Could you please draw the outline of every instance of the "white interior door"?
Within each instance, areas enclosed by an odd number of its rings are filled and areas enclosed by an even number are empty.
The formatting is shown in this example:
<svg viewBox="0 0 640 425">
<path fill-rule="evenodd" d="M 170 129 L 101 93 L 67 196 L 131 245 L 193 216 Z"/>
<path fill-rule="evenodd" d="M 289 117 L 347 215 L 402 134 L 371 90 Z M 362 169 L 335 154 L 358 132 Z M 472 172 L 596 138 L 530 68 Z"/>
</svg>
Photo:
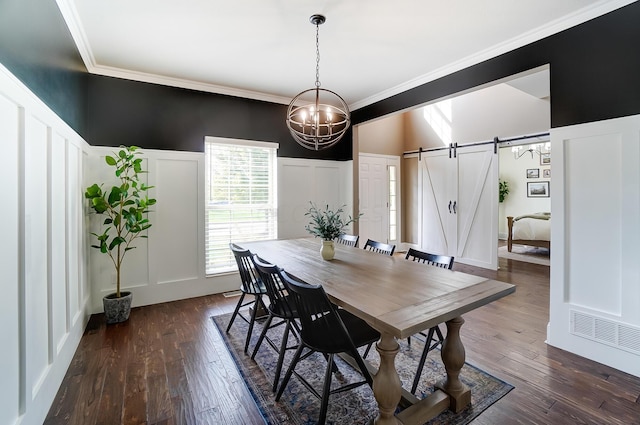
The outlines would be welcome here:
<svg viewBox="0 0 640 425">
<path fill-rule="evenodd" d="M 359 218 L 359 224 L 360 246 L 363 246 L 367 239 L 373 239 L 381 242 L 398 244 L 400 224 L 399 218 L 400 214 L 399 204 L 400 183 L 399 174 L 399 157 L 367 154 L 360 154 L 359 159 L 359 193 L 360 197 L 359 210 L 363 215 Z M 395 167 L 395 179 L 390 179 L 390 167 Z M 390 224 L 394 225 L 395 230 L 390 238 Z M 393 195 L 393 205 L 390 205 L 390 195 Z M 390 187 L 390 180 L 394 186 L 392 191 Z"/>
<path fill-rule="evenodd" d="M 455 215 L 457 231 L 456 240 L 456 260 L 467 264 L 497 270 L 498 208 L 498 156 L 494 154 L 493 145 L 480 146 L 457 149 L 457 199 Z"/>
<path fill-rule="evenodd" d="M 456 158 L 450 158 L 448 150 L 423 153 L 420 168 L 421 219 L 421 237 L 420 248 L 427 252 L 456 256 L 454 261 L 497 270 L 497 248 L 498 180 L 497 155 L 493 154 L 493 145 L 485 145 L 458 149 Z"/>
<path fill-rule="evenodd" d="M 444 255 L 456 255 L 456 225 L 453 215 L 453 203 L 456 197 L 456 160 L 449 158 L 449 150 L 423 153 L 419 168 L 421 187 L 419 192 L 421 197 L 420 230 L 421 239 L 420 249 L 430 253 Z"/>
</svg>

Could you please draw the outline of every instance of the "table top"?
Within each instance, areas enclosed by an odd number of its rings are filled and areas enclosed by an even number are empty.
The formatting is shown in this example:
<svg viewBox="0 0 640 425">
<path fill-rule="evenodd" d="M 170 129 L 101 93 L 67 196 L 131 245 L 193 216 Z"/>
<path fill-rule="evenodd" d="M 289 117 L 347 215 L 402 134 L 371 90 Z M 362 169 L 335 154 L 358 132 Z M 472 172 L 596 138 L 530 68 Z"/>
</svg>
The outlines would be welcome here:
<svg viewBox="0 0 640 425">
<path fill-rule="evenodd" d="M 282 268 L 289 273 L 309 283 L 322 285 L 333 302 L 365 320 L 380 331 L 389 333 L 398 338 L 405 338 L 435 325 L 452 319 L 481 306 L 515 292 L 515 285 L 410 261 L 399 255 L 387 256 L 335 243 L 335 258 L 330 261 L 323 260 L 320 254 L 321 240 L 311 238 L 296 239 L 250 242 L 238 244 L 265 260 Z"/>
</svg>

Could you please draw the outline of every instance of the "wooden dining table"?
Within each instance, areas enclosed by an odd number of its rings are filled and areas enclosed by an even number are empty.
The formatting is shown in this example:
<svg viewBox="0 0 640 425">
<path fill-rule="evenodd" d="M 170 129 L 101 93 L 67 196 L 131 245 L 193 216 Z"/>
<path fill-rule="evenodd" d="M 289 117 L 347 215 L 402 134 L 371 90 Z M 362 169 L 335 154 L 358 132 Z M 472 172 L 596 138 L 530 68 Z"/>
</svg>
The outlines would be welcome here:
<svg viewBox="0 0 640 425">
<path fill-rule="evenodd" d="M 381 338 L 376 345 L 380 358 L 380 364 L 373 376 L 373 391 L 379 411 L 374 421 L 375 425 L 400 424 L 422 424 L 447 409 L 458 413 L 471 402 L 470 389 L 460 381 L 459 374 L 465 363 L 465 351 L 460 336 L 460 328 L 464 322 L 463 314 L 515 292 L 515 285 L 406 260 L 402 255 L 387 256 L 357 248 L 336 244 L 334 260 L 325 261 L 320 254 L 321 240 L 310 238 L 240 243 L 247 249 L 308 283 L 322 285 L 334 303 L 366 321 L 381 333 Z M 421 401 L 403 388 L 394 363 L 399 349 L 398 339 L 406 338 L 441 323 L 446 323 L 447 332 L 440 354 L 447 373 L 440 382 L 434 383 L 436 390 Z M 396 408 L 401 402 L 408 407 L 395 414 Z"/>
</svg>

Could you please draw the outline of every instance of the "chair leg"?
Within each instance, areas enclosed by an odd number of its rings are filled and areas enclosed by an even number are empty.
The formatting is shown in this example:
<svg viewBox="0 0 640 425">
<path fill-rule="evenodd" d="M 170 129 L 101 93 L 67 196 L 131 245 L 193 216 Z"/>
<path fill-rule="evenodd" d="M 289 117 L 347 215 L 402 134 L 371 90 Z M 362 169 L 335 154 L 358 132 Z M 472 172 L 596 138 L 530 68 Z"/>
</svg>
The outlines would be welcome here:
<svg viewBox="0 0 640 425">
<path fill-rule="evenodd" d="M 329 354 L 325 377 L 321 401 L 321 407 L 318 420 L 318 425 L 325 425 L 326 420 L 331 383 L 334 358 L 334 354 Z"/>
<path fill-rule="evenodd" d="M 278 358 L 272 390 L 274 392 L 276 392 L 278 383 L 280 376 L 285 355 L 287 349 L 288 337 L 290 331 L 291 323 L 288 319 L 285 326 L 284 334 L 283 335 Z"/>
<path fill-rule="evenodd" d="M 271 323 L 273 319 L 273 315 L 271 314 L 270 313 L 263 327 L 263 329 L 257 342 L 253 352 L 250 359 L 254 360 L 258 350 L 260 347 L 265 337 Z"/>
<path fill-rule="evenodd" d="M 304 346 L 302 343 L 300 343 L 293 358 L 289 367 L 283 379 L 275 399 L 277 401 L 279 401 L 287 384 L 290 379 L 297 364 L 301 356 Z"/>
<path fill-rule="evenodd" d="M 443 339 L 442 334 L 438 326 L 436 326 L 429 329 L 426 340 L 425 339 L 425 344 L 412 385 L 411 393 L 415 393 L 418 383 L 419 382 L 426 358 L 429 352 L 430 351 L 435 348 L 442 343 Z M 435 344 L 431 345 L 433 339 L 434 331 L 437 332 L 438 339 Z"/>
<path fill-rule="evenodd" d="M 250 319 L 249 326 L 245 343 L 244 351 L 246 355 L 247 351 L 248 353 L 248 348 L 252 333 L 254 325 L 256 320 L 258 308 L 257 307 L 259 302 L 261 302 L 261 296 L 259 295 L 255 295 L 254 307 L 253 308 L 252 314 Z"/>
<path fill-rule="evenodd" d="M 232 315 L 230 321 L 226 330 L 226 333 L 229 333 L 231 327 L 238 313 L 243 301 L 246 294 L 243 292 L 241 295 Z"/>
<path fill-rule="evenodd" d="M 370 350 L 373 344 L 374 343 L 370 343 L 365 350 L 365 351 L 362 356 L 363 359 L 367 359 L 365 358 L 367 357 Z"/>
</svg>

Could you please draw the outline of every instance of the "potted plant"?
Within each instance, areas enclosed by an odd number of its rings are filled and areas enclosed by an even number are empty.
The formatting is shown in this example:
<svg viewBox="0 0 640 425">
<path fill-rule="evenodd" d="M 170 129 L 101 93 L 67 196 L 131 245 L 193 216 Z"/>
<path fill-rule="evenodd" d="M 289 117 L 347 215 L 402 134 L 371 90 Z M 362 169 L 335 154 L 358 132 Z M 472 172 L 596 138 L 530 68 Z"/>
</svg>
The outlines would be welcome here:
<svg viewBox="0 0 640 425">
<path fill-rule="evenodd" d="M 503 203 L 509 193 L 509 186 L 508 182 L 503 180 L 499 180 L 499 203 Z"/>
<path fill-rule="evenodd" d="M 327 204 L 323 210 L 317 208 L 313 202 L 310 202 L 310 207 L 304 216 L 310 216 L 310 222 L 304 227 L 308 232 L 316 237 L 322 238 L 322 246 L 320 251 L 324 260 L 332 260 L 335 254 L 334 239 L 344 233 L 344 228 L 351 223 L 356 221 L 362 214 L 354 218 L 350 216 L 343 218 L 344 211 L 343 208 L 347 205 L 344 205 L 336 210 L 331 210 Z"/>
<path fill-rule="evenodd" d="M 114 168 L 115 177 L 119 180 L 119 185 L 114 185 L 109 191 L 103 190 L 101 185 L 93 184 L 86 189 L 85 196 L 90 202 L 90 207 L 95 213 L 106 216 L 102 224 L 102 233 L 91 233 L 98 241 L 92 247 L 109 256 L 114 266 L 116 273 L 116 292 L 103 297 L 103 303 L 107 324 L 122 322 L 128 320 L 131 307 L 132 296 L 131 292 L 121 292 L 121 273 L 123 261 L 127 252 L 135 248 L 133 242 L 138 238 L 147 238 L 145 231 L 152 226 L 147 217 L 148 207 L 155 204 L 156 200 L 146 195 L 147 190 L 153 188 L 140 181 L 140 175 L 148 172 L 142 169 L 142 160 L 139 156 L 138 147 L 134 146 L 127 147 L 122 146 L 116 155 L 105 157 L 106 164 Z"/>
</svg>

